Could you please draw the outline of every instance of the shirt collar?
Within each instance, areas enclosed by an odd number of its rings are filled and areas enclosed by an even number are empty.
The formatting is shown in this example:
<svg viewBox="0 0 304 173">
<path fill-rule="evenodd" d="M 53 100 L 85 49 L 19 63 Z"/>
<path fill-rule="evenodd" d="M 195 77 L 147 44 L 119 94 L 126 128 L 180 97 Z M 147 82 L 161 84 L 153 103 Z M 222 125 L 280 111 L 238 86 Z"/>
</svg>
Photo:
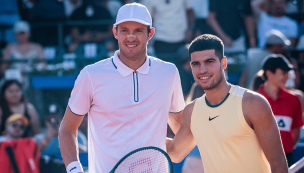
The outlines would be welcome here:
<svg viewBox="0 0 304 173">
<path fill-rule="evenodd" d="M 119 58 L 118 55 L 119 51 L 116 51 L 113 58 L 112 57 L 112 62 L 114 66 L 123 77 L 125 77 L 133 73 L 134 71 L 134 70 L 125 65 Z M 148 74 L 151 65 L 151 61 L 149 57 L 147 56 L 146 55 L 146 60 L 142 66 L 136 70 L 138 72 L 142 74 Z"/>
</svg>

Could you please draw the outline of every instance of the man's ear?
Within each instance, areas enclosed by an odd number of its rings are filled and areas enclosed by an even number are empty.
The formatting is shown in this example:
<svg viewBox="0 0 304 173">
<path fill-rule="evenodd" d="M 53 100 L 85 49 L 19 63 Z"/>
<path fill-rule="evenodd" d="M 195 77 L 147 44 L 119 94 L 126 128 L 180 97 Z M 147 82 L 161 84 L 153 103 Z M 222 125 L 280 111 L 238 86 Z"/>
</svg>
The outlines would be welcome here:
<svg viewBox="0 0 304 173">
<path fill-rule="evenodd" d="M 155 32 L 155 28 L 151 27 L 150 31 L 148 35 L 148 40 L 150 40 L 154 34 Z"/>
<path fill-rule="evenodd" d="M 227 60 L 226 56 L 223 56 L 222 61 L 221 59 L 222 65 L 222 69 L 226 69 L 228 64 L 227 65 Z"/>
<path fill-rule="evenodd" d="M 113 27 L 112 31 L 113 31 L 114 36 L 117 40 L 117 32 L 119 32 L 115 29 L 118 27 Z"/>
</svg>

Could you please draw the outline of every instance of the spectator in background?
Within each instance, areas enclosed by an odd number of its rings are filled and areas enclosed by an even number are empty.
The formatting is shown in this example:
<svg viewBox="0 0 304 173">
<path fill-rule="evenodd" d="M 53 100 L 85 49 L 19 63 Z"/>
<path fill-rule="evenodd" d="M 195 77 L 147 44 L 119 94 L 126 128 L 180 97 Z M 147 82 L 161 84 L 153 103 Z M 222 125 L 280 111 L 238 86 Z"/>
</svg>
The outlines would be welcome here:
<svg viewBox="0 0 304 173">
<path fill-rule="evenodd" d="M 104 0 L 101 2 L 105 5 L 102 6 L 106 7 L 107 7 L 107 8 L 111 14 L 112 18 L 115 19 L 117 15 L 119 9 L 122 7 L 123 3 L 121 1 L 117 0 Z"/>
<path fill-rule="evenodd" d="M 82 1 L 84 0 L 65 0 L 63 1 L 64 5 L 65 13 L 67 18 L 69 19 L 75 10 L 75 9 L 79 8 L 82 4 Z"/>
<path fill-rule="evenodd" d="M 18 1 L 16 0 L 0 0 L 0 43 L 1 43 L 0 48 L 2 49 L 5 45 L 6 43 L 13 42 L 15 41 L 13 32 L 12 27 L 12 25 L 16 22 L 20 20 L 20 18 L 18 10 Z"/>
<path fill-rule="evenodd" d="M 59 127 L 63 116 L 63 112 L 59 107 L 59 106 L 55 104 L 50 104 L 52 105 L 49 105 L 48 115 L 46 116 L 44 121 L 45 123 L 46 128 L 46 132 L 41 133 L 34 136 L 34 138 L 36 141 L 39 147 L 41 154 L 44 155 L 59 157 L 60 156 L 60 152 L 58 136 Z M 79 131 L 78 133 L 78 145 L 81 152 L 87 152 L 87 141 L 85 137 L 79 135 Z"/>
<path fill-rule="evenodd" d="M 37 26 L 32 29 L 32 33 L 33 35 L 32 40 L 41 44 L 44 46 L 58 46 L 59 41 L 58 38 L 58 34 L 57 22 L 61 22 L 66 20 L 66 16 L 64 6 L 64 4 L 62 0 L 36 0 L 34 8 L 33 6 L 32 15 L 32 22 L 34 22 L 47 23 L 51 25 L 45 26 L 41 25 Z"/>
<path fill-rule="evenodd" d="M 250 47 L 256 47 L 256 40 L 254 32 L 254 21 L 252 17 L 252 12 L 250 4 L 250 0 L 235 0 L 231 1 L 223 0 L 211 0 L 210 2 L 209 15 L 207 21 L 210 26 L 216 34 L 218 36 L 222 39 L 225 46 L 224 51 L 225 53 L 238 52 L 245 52 L 246 48 L 245 36 L 241 33 L 247 33 L 248 39 L 249 39 Z M 243 25 L 242 21 L 244 21 L 246 31 L 242 31 Z"/>
<path fill-rule="evenodd" d="M 204 34 L 212 34 L 213 32 L 210 27 L 207 23 L 207 19 L 209 14 L 209 0 L 189 0 L 191 6 L 194 12 L 196 20 L 195 21 L 195 37 Z"/>
<path fill-rule="evenodd" d="M 243 87 L 249 88 L 250 83 L 252 80 L 255 74 L 260 70 L 263 59 L 267 56 L 271 54 L 281 54 L 285 55 L 288 50 L 286 49 L 290 46 L 290 42 L 280 31 L 276 30 L 271 30 L 267 32 L 266 37 L 266 44 L 264 48 L 262 49 L 253 49 L 249 51 L 248 52 L 246 65 L 244 69 L 240 78 L 239 85 Z"/>
<path fill-rule="evenodd" d="M 264 0 L 253 0 L 251 3 L 255 18 L 256 18 L 257 24 L 257 28 L 259 47 L 261 48 L 265 46 L 266 42 L 265 36 L 267 32 L 273 29 L 279 30 L 281 32 L 291 41 L 291 47 L 295 48 L 297 40 L 299 32 L 299 28 L 298 23 L 294 20 L 286 16 L 286 7 L 287 3 L 286 0 L 269 0 L 270 4 L 269 5 L 269 14 L 266 13 L 261 7 L 261 5 L 266 1 Z"/>
<path fill-rule="evenodd" d="M 184 46 L 186 42 L 190 42 L 193 36 L 193 30 L 195 20 L 193 11 L 189 3 L 189 0 L 144 0 L 142 3 L 147 7 L 154 21 L 154 27 L 157 31 L 154 36 L 154 48 L 158 58 L 165 60 L 170 60 L 167 58 L 171 58 L 172 54 L 175 54 L 179 47 Z M 173 59 L 169 61 L 175 61 Z"/>
<path fill-rule="evenodd" d="M 19 21 L 14 24 L 14 28 L 15 38 L 17 39 L 17 43 L 15 44 L 10 44 L 5 48 L 2 59 L 5 60 L 26 60 L 30 61 L 37 58 L 42 59 L 44 59 L 44 54 L 41 45 L 34 43 L 30 42 L 30 27 L 27 21 Z M 12 63 L 9 67 L 6 63 L 2 64 L 1 68 L 2 74 L 8 68 L 16 69 L 18 70 L 22 73 L 23 77 L 26 77 L 29 69 L 28 63 L 24 62 L 14 62 L 16 63 Z"/>
<path fill-rule="evenodd" d="M 106 45 L 107 48 L 107 44 L 114 44 L 113 42 L 112 25 L 110 24 L 105 24 L 103 25 L 95 25 L 77 26 L 72 28 L 70 36 L 71 36 L 71 42 L 68 48 L 69 52 L 74 52 L 76 48 L 80 45 L 84 43 L 101 43 Z M 102 5 L 104 0 L 86 0 L 88 1 L 83 1 L 82 5 L 74 11 L 71 17 L 71 20 L 77 21 L 81 21 L 108 20 L 112 20 L 112 17 L 108 9 Z M 109 46 L 113 49 L 114 49 L 114 46 Z"/>
<path fill-rule="evenodd" d="M 286 58 L 282 55 L 270 54 L 272 55 L 267 56 L 263 62 L 262 61 L 263 76 L 265 80 L 265 83 L 261 85 L 257 92 L 263 95 L 268 101 L 271 106 L 274 115 L 278 124 L 284 149 L 288 163 L 288 167 L 294 164 L 293 156 L 292 152 L 294 147 L 299 139 L 300 135 L 300 128 L 303 126 L 301 104 L 300 101 L 296 95 L 292 94 L 285 89 L 285 85 L 287 81 L 288 77 L 288 72 L 293 68 Z"/>
<path fill-rule="evenodd" d="M 3 83 L 1 90 L 0 103 L 0 134 L 2 134 L 5 129 L 5 123 L 9 116 L 13 114 L 19 114 L 23 115 L 29 120 L 29 124 L 25 130 L 23 137 L 29 137 L 39 133 L 40 129 L 40 125 L 38 115 L 34 106 L 30 103 L 26 101 L 24 96 L 22 92 L 22 87 L 20 83 L 18 81 L 14 80 L 8 80 Z"/>
<path fill-rule="evenodd" d="M 0 142 L 5 141 L 7 141 L 21 138 L 24 134 L 27 127 L 29 123 L 27 118 L 24 116 L 20 114 L 13 114 L 8 117 L 4 124 L 5 126 L 5 134 L 2 136 L 0 136 Z"/>
<path fill-rule="evenodd" d="M 190 64 L 190 59 L 188 51 L 188 45 L 189 47 L 188 43 L 187 45 L 181 47 L 177 50 L 177 54 L 178 56 L 176 61 L 176 65 L 180 75 L 182 88 L 184 97 L 185 99 L 188 94 L 190 90 L 192 85 L 194 82 L 194 78 L 193 78 L 191 69 Z"/>
</svg>

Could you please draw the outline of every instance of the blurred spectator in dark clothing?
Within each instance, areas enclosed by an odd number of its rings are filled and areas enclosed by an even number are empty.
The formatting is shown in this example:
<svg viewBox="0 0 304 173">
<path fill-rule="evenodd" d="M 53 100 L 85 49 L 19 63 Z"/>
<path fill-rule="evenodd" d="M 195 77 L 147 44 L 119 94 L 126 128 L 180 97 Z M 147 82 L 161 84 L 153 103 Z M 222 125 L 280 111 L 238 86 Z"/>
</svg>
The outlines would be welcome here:
<svg viewBox="0 0 304 173">
<path fill-rule="evenodd" d="M 29 123 L 27 118 L 24 116 L 20 114 L 14 114 L 10 116 L 9 116 L 5 122 L 4 124 L 5 126 L 5 134 L 2 136 L 0 136 L 0 142 L 5 141 L 7 141 L 21 138 L 24 134 L 27 127 Z"/>
<path fill-rule="evenodd" d="M 65 13 L 67 18 L 70 18 L 74 11 L 82 5 L 82 1 L 84 0 L 64 0 L 63 3 L 64 3 Z"/>
<path fill-rule="evenodd" d="M 287 49 L 289 45 L 290 47 L 290 42 L 280 31 L 276 30 L 270 30 L 266 35 L 266 45 L 264 49 L 261 49 L 257 48 L 248 50 L 247 59 L 246 65 L 242 73 L 242 75 L 239 82 L 239 85 L 243 87 L 249 88 L 250 83 L 252 80 L 255 74 L 259 71 L 261 67 L 260 66 L 263 60 L 267 55 L 274 54 L 281 54 L 285 55 L 288 50 Z"/>
<path fill-rule="evenodd" d="M 45 59 L 44 54 L 41 45 L 31 42 L 30 41 L 30 27 L 27 21 L 19 21 L 14 24 L 14 30 L 15 38 L 17 39 L 17 43 L 15 44 L 9 44 L 4 50 L 2 59 L 5 60 L 26 60 L 31 61 L 38 58 L 41 59 Z M 4 71 L 8 68 L 18 70 L 22 74 L 23 80 L 24 85 L 29 85 L 26 80 L 27 80 L 28 75 L 29 65 L 27 62 L 15 62 L 10 65 L 3 63 L 1 66 L 1 72 L 4 73 Z"/>
<path fill-rule="evenodd" d="M 103 6 L 107 8 L 111 14 L 112 18 L 115 19 L 117 15 L 119 9 L 122 7 L 123 3 L 121 1 L 117 0 L 102 0 L 102 2 L 100 2 L 104 5 Z"/>
<path fill-rule="evenodd" d="M 170 58 L 174 58 L 173 62 L 176 57 L 171 56 L 175 54 L 179 47 L 184 45 L 192 40 L 193 36 L 193 30 L 195 19 L 193 11 L 188 0 L 144 0 L 143 3 L 149 11 L 154 21 L 154 27 L 156 31 L 153 38 L 155 39 L 154 46 L 155 52 L 158 58 L 159 58 L 171 61 Z"/>
<path fill-rule="evenodd" d="M 56 157 L 60 156 L 60 152 L 58 136 L 58 132 L 60 124 L 61 121 L 63 116 L 63 112 L 57 104 L 50 104 L 49 107 L 48 113 L 44 120 L 46 128 L 46 132 L 41 133 L 34 136 L 34 138 L 36 141 L 39 147 L 41 154 L 44 155 L 52 156 L 52 155 Z M 78 143 L 79 148 L 81 152 L 87 152 L 87 140 L 85 136 L 80 132 L 78 131 L 77 135 Z"/>
<path fill-rule="evenodd" d="M 209 0 L 189 0 L 191 6 L 194 12 L 195 16 L 195 28 L 194 26 L 195 32 L 195 37 L 204 34 L 215 34 L 207 23 L 207 19 L 209 14 Z"/>
<path fill-rule="evenodd" d="M 18 1 L 16 0 L 0 0 L 0 43 L 0 48 L 2 48 L 4 47 L 6 43 L 15 41 L 13 32 L 12 27 L 12 26 L 15 22 L 20 20 L 20 18 L 18 8 Z"/>
<path fill-rule="evenodd" d="M 270 4 L 269 5 L 269 14 L 266 13 L 261 7 L 261 5 L 266 1 L 264 0 L 253 0 L 251 3 L 255 18 L 256 18 L 257 24 L 257 29 L 259 46 L 260 48 L 264 47 L 266 43 L 265 36 L 267 32 L 273 29 L 279 30 L 281 32 L 291 41 L 291 47 L 295 48 L 297 40 L 297 39 L 299 35 L 299 27 L 297 22 L 289 17 L 286 16 L 286 8 L 287 2 L 284 0 L 269 0 Z"/>
<path fill-rule="evenodd" d="M 288 61 L 283 55 L 271 54 L 265 58 L 262 63 L 262 70 L 264 71 L 263 75 L 265 83 L 261 85 L 257 92 L 263 95 L 268 101 L 271 106 L 274 115 L 278 124 L 281 136 L 283 147 L 287 158 L 288 166 L 294 165 L 293 155 L 293 151 L 294 147 L 298 141 L 300 136 L 300 129 L 303 125 L 302 116 L 301 103 L 298 97 L 284 88 L 288 79 L 288 72 L 292 69 L 292 65 Z"/>
<path fill-rule="evenodd" d="M 33 34 L 32 40 L 41 44 L 44 46 L 58 46 L 58 30 L 56 22 L 63 21 L 67 20 L 66 19 L 65 11 L 63 2 L 58 0 L 40 0 L 36 2 L 32 12 L 33 16 L 32 22 L 38 22 L 43 23 L 54 24 L 54 26 L 48 26 L 50 25 L 44 26 L 34 26 L 32 30 L 32 36 Z"/>
<path fill-rule="evenodd" d="M 18 0 L 18 4 L 19 12 L 21 19 L 22 20 L 26 21 L 30 21 L 31 19 L 31 12 L 33 8 L 35 3 L 38 0 Z"/>
<path fill-rule="evenodd" d="M 0 101 L 0 134 L 4 133 L 5 127 L 5 123 L 9 116 L 13 114 L 19 114 L 23 115 L 29 120 L 29 124 L 27 128 L 25 130 L 23 137 L 29 137 L 39 133 L 40 129 L 40 125 L 38 115 L 36 110 L 34 106 L 30 103 L 26 101 L 24 96 L 22 92 L 22 87 L 20 83 L 18 81 L 14 80 L 8 80 L 3 83 L 1 90 Z"/>
<path fill-rule="evenodd" d="M 71 43 L 69 46 L 69 52 L 74 52 L 77 47 L 78 47 L 79 43 L 104 43 L 109 40 L 112 40 L 113 36 L 112 29 L 112 25 L 110 24 L 104 24 L 102 25 L 89 25 L 72 27 L 70 37 L 71 35 Z M 104 0 L 86 0 L 88 1 L 83 1 L 82 5 L 74 11 L 70 19 L 76 21 L 85 21 L 106 20 L 111 21 L 112 19 L 111 15 L 109 11 L 106 7 L 102 6 L 102 1 Z"/>
<path fill-rule="evenodd" d="M 181 80 L 181 84 L 183 92 L 184 97 L 185 99 L 190 90 L 192 85 L 194 82 L 194 78 L 193 78 L 191 69 L 190 64 L 190 59 L 188 51 L 188 45 L 189 47 L 188 43 L 187 45 L 180 47 L 176 52 L 178 57 L 177 58 L 176 65 L 178 69 L 180 76 Z"/>
<path fill-rule="evenodd" d="M 252 12 L 250 4 L 250 0 L 234 0 L 230 1 L 224 0 L 211 0 L 210 3 L 208 22 L 210 26 L 218 36 L 222 39 L 225 46 L 224 51 L 225 53 L 238 52 L 244 52 L 246 49 L 245 35 L 241 33 L 247 33 L 248 39 L 249 39 L 250 47 L 256 47 L 256 41 L 254 31 L 254 21 L 252 16 Z M 243 28 L 244 23 L 246 31 Z"/>
</svg>

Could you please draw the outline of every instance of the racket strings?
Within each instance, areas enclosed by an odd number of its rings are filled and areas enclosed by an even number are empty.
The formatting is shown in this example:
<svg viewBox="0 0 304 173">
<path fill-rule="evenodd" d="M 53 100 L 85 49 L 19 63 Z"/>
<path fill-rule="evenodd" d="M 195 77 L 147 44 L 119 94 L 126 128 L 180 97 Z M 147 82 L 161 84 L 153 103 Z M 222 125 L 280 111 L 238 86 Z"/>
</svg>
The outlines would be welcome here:
<svg viewBox="0 0 304 173">
<path fill-rule="evenodd" d="M 150 149 L 145 149 L 134 153 L 128 157 L 119 165 L 115 171 L 115 173 L 168 173 L 170 172 L 169 163 L 165 155 L 159 151 L 158 150 Z"/>
</svg>

